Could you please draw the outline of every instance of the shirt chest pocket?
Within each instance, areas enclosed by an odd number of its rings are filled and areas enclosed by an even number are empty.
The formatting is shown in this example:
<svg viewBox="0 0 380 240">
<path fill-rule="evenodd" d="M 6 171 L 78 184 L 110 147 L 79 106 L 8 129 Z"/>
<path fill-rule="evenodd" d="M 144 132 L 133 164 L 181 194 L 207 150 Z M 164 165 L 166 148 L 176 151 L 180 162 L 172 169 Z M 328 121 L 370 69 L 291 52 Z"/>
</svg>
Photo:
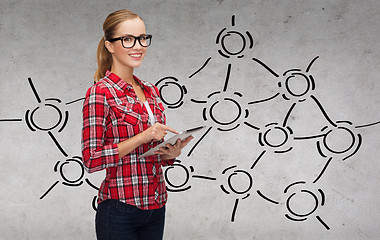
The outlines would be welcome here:
<svg viewBox="0 0 380 240">
<path fill-rule="evenodd" d="M 134 126 L 142 122 L 142 115 L 141 117 L 142 111 L 141 106 L 138 104 L 132 104 L 123 102 L 118 104 L 116 102 L 114 106 L 114 111 L 117 119 Z"/>
</svg>

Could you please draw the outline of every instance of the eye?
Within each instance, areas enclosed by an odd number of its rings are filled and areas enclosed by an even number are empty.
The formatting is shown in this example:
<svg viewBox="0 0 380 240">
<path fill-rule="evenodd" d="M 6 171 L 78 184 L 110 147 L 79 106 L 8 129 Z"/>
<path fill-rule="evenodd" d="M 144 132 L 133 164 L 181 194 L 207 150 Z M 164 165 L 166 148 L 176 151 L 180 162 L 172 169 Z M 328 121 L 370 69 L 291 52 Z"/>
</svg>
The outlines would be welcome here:
<svg viewBox="0 0 380 240">
<path fill-rule="evenodd" d="M 148 39 L 148 37 L 144 35 L 142 36 L 140 36 L 140 40 L 143 40 L 144 41 Z"/>
<path fill-rule="evenodd" d="M 134 40 L 133 37 L 124 37 L 123 40 L 125 42 L 132 42 Z"/>
</svg>

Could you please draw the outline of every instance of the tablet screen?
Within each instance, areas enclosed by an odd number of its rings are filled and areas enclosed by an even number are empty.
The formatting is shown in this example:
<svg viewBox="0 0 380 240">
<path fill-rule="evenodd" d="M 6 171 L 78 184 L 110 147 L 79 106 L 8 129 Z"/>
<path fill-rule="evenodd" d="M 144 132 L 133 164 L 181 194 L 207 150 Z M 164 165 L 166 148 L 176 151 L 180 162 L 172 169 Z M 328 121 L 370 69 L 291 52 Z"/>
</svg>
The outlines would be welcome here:
<svg viewBox="0 0 380 240">
<path fill-rule="evenodd" d="M 140 155 L 139 158 L 143 158 L 154 154 L 155 151 L 159 150 L 159 148 L 164 147 L 168 144 L 174 145 L 178 139 L 181 139 L 181 141 L 204 128 L 205 128 L 205 126 L 202 126 L 198 127 L 186 130 L 187 131 L 180 132 L 167 140 L 163 142 L 155 147 Z"/>
</svg>

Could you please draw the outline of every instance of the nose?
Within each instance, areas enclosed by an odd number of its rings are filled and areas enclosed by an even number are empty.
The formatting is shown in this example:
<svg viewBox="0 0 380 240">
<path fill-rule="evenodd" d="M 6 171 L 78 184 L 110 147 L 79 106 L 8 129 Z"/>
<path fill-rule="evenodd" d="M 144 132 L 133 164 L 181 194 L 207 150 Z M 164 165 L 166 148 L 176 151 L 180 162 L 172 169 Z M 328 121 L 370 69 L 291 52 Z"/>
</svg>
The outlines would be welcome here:
<svg viewBox="0 0 380 240">
<path fill-rule="evenodd" d="M 139 49 L 143 48 L 143 47 L 138 39 L 136 39 L 136 42 L 133 48 L 134 49 Z"/>
</svg>

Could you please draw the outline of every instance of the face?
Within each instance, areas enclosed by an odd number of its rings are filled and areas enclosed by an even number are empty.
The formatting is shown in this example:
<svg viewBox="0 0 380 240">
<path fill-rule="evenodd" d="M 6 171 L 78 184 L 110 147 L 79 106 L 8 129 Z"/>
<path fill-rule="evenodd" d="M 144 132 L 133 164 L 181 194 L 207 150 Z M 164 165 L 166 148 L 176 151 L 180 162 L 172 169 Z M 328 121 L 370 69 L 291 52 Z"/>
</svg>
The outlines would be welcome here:
<svg viewBox="0 0 380 240">
<path fill-rule="evenodd" d="M 119 40 L 114 42 L 110 42 L 106 41 L 106 46 L 108 50 L 113 56 L 113 67 L 119 68 L 123 68 L 127 67 L 132 69 L 140 66 L 146 54 L 147 48 L 141 46 L 137 39 L 135 45 L 131 48 L 124 48 L 121 41 Z M 115 33 L 113 37 L 119 37 L 127 35 L 139 36 L 145 34 L 146 34 L 144 22 L 139 18 L 130 19 L 126 20 L 118 25 Z"/>
</svg>

